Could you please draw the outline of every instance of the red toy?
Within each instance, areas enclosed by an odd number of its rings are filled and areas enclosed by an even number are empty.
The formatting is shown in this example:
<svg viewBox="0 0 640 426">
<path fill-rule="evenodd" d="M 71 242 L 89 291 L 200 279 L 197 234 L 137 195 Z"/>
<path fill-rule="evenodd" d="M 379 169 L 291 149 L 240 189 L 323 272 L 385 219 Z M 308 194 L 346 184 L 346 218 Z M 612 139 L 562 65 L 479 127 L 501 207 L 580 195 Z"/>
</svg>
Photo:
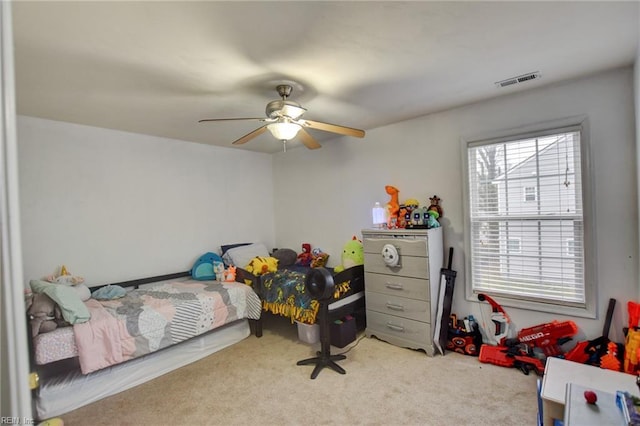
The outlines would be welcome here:
<svg viewBox="0 0 640 426">
<path fill-rule="evenodd" d="M 596 404 L 597 400 L 597 395 L 594 391 L 588 390 L 587 389 L 584 393 L 584 395 L 585 399 L 588 404 Z"/>
<path fill-rule="evenodd" d="M 504 345 L 509 332 L 509 325 L 511 322 L 509 317 L 504 309 L 493 299 L 487 295 L 480 292 L 477 297 L 481 301 L 486 301 L 490 304 L 492 309 L 491 320 L 494 324 L 495 328 L 495 333 L 491 336 L 487 330 L 487 337 L 498 345 Z M 484 315 L 482 315 L 482 316 L 484 320 Z"/>
<path fill-rule="evenodd" d="M 296 265 L 306 266 L 310 266 L 311 262 L 312 262 L 313 258 L 311 251 L 311 245 L 308 243 L 303 243 L 302 246 L 302 251 L 297 257 Z"/>
<path fill-rule="evenodd" d="M 483 344 L 480 349 L 479 361 L 485 363 L 489 363 L 505 367 L 514 367 L 520 369 L 524 374 L 528 375 L 529 371 L 533 370 L 539 375 L 543 375 L 545 366 L 541 360 L 533 356 L 529 347 L 522 344 L 510 347 L 502 346 L 494 346 Z"/>
<path fill-rule="evenodd" d="M 556 320 L 551 322 L 523 329 L 519 332 L 517 338 L 519 342 L 529 345 L 531 348 L 536 347 L 541 349 L 546 356 L 556 356 L 562 354 L 563 352 L 560 346 L 570 340 L 578 331 L 577 325 L 572 321 L 568 321 L 560 322 Z"/>
</svg>

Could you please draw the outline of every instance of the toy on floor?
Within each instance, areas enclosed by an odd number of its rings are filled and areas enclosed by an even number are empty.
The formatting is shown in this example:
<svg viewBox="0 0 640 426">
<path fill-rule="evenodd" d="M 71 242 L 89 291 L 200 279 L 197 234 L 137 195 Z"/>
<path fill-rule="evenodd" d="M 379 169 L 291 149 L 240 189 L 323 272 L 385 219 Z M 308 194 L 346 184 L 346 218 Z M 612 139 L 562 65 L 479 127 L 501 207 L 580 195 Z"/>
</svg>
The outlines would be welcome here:
<svg viewBox="0 0 640 426">
<path fill-rule="evenodd" d="M 344 270 L 351 267 L 364 264 L 364 251 L 362 242 L 355 236 L 350 240 L 346 243 L 343 248 L 341 260 L 342 260 L 342 264 L 335 267 L 334 270 L 336 273 Z"/>
<path fill-rule="evenodd" d="M 561 322 L 554 320 L 550 322 L 522 329 L 517 334 L 517 341 L 526 344 L 532 348 L 536 348 L 541 350 L 545 356 L 558 356 L 564 353 L 561 346 L 571 340 L 573 336 L 577 334 L 578 328 L 576 324 L 572 321 L 565 321 Z"/>
<path fill-rule="evenodd" d="M 608 369 L 615 371 L 621 371 L 621 363 L 618 356 L 618 344 L 614 342 L 609 342 L 607 346 L 607 354 L 601 357 L 600 364 L 600 368 Z"/>
<path fill-rule="evenodd" d="M 533 354 L 531 350 L 527 345 L 521 344 L 510 346 L 495 346 L 484 344 L 480 347 L 479 362 L 488 363 L 505 367 L 519 368 L 526 376 L 531 370 L 535 371 L 537 375 L 543 375 L 545 366 L 543 362 Z"/>
<path fill-rule="evenodd" d="M 493 324 L 494 331 L 492 333 L 488 324 L 484 317 L 484 312 L 481 310 L 481 316 L 483 320 L 482 328 L 486 336 L 486 339 L 490 344 L 495 345 L 504 346 L 506 340 L 511 330 L 512 324 L 508 315 L 504 309 L 496 301 L 486 294 L 480 293 L 477 295 L 479 301 L 486 301 L 491 305 L 492 311 L 490 319 Z"/>
</svg>

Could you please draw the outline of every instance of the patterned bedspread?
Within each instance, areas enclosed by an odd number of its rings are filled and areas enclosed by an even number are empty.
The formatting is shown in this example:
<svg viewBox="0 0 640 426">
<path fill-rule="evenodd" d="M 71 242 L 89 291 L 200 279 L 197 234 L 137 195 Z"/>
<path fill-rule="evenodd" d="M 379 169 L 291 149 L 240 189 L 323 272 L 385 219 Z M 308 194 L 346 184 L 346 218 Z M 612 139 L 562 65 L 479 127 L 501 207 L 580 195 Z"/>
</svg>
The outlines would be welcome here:
<svg viewBox="0 0 640 426">
<path fill-rule="evenodd" d="M 91 321 L 73 326 L 82 373 L 84 374 L 153 352 L 243 318 L 259 319 L 261 312 L 260 300 L 251 288 L 241 283 L 187 280 L 179 282 L 163 283 L 156 286 L 129 291 L 124 298 L 101 302 L 90 298 L 86 303 L 91 313 Z"/>
<path fill-rule="evenodd" d="M 319 303 L 308 294 L 305 284 L 306 274 L 306 270 L 299 268 L 294 269 L 281 269 L 264 277 L 262 281 L 261 296 L 263 308 L 264 310 L 272 313 L 290 318 L 292 322 L 297 321 L 308 324 L 314 324 L 315 322 L 319 307 Z M 351 288 L 349 282 L 335 284 L 334 299 L 338 299 L 350 292 Z"/>
</svg>

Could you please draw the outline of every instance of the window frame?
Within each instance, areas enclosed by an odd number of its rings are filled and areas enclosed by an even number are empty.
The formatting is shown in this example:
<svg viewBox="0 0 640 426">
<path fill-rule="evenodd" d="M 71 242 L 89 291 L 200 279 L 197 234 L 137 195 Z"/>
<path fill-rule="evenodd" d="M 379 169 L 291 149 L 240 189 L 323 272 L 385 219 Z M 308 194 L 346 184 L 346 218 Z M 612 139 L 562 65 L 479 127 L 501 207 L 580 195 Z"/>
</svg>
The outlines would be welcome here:
<svg viewBox="0 0 640 426">
<path fill-rule="evenodd" d="M 471 230 L 468 149 L 475 146 L 546 136 L 559 133 L 574 131 L 580 131 L 580 143 L 583 215 L 584 267 L 584 287 L 585 303 L 578 306 L 574 304 L 566 305 L 559 302 L 543 302 L 485 292 L 496 299 L 504 306 L 514 307 L 527 310 L 589 318 L 597 318 L 597 261 L 595 217 L 595 208 L 593 192 L 593 183 L 594 175 L 590 150 L 591 141 L 588 118 L 583 115 L 533 124 L 515 128 L 496 131 L 484 134 L 461 138 L 463 187 L 464 225 L 465 264 L 465 300 L 477 302 L 478 291 L 472 288 L 471 241 Z"/>
</svg>

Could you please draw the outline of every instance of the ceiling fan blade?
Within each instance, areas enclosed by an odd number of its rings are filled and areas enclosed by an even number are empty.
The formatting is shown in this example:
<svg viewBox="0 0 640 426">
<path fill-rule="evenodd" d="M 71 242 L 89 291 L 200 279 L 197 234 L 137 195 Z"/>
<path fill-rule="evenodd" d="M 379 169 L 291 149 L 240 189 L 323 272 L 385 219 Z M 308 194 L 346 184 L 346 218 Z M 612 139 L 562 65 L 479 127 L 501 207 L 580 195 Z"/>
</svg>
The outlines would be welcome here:
<svg viewBox="0 0 640 426">
<path fill-rule="evenodd" d="M 267 129 L 267 125 L 263 125 L 265 126 L 260 127 L 253 131 L 247 134 L 232 143 L 236 145 L 243 144 L 265 132 Z"/>
<path fill-rule="evenodd" d="M 265 121 L 265 118 L 219 118 L 217 119 L 202 119 L 198 121 L 200 123 L 205 122 L 226 121 L 240 121 L 244 120 L 251 121 Z"/>
<path fill-rule="evenodd" d="M 314 129 L 330 132 L 336 133 L 344 135 L 357 137 L 361 138 L 365 136 L 365 131 L 358 129 L 327 123 L 310 120 L 304 119 L 306 120 L 300 120 L 304 126 Z"/>
<path fill-rule="evenodd" d="M 303 128 L 301 128 L 298 133 L 300 137 L 302 142 L 307 148 L 312 149 L 316 149 L 321 147 L 321 145 Z"/>
</svg>

